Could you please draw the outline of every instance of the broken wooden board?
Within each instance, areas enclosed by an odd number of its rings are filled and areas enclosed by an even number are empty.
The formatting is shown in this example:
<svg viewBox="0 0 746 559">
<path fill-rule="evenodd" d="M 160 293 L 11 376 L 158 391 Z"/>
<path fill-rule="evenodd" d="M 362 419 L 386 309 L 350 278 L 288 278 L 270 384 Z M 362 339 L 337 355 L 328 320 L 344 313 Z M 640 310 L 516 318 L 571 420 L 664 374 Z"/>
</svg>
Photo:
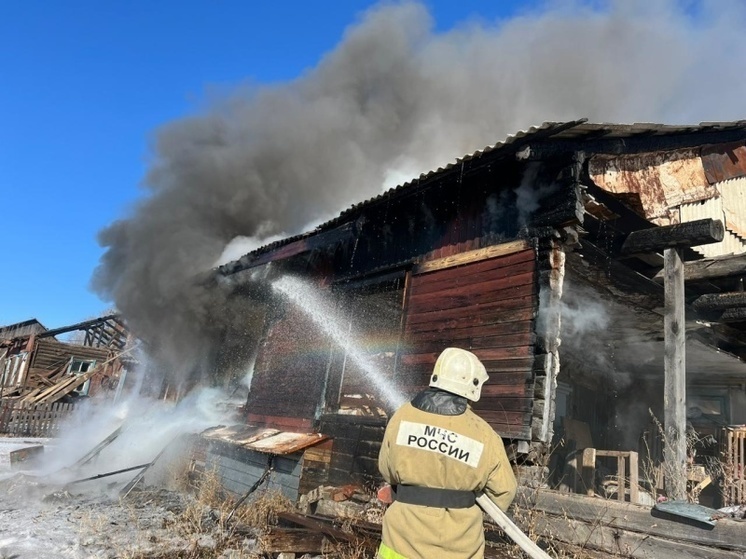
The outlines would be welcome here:
<svg viewBox="0 0 746 559">
<path fill-rule="evenodd" d="M 259 539 L 259 543 L 264 553 L 308 553 L 319 554 L 327 550 L 330 545 L 324 534 L 316 530 L 306 529 L 273 527 L 267 534 L 262 535 Z"/>
<path fill-rule="evenodd" d="M 305 515 L 288 512 L 278 512 L 278 518 L 286 522 L 302 526 L 327 535 L 337 541 L 354 542 L 360 539 L 354 534 L 345 532 L 332 526 L 330 522 L 326 522 L 313 519 Z"/>
</svg>

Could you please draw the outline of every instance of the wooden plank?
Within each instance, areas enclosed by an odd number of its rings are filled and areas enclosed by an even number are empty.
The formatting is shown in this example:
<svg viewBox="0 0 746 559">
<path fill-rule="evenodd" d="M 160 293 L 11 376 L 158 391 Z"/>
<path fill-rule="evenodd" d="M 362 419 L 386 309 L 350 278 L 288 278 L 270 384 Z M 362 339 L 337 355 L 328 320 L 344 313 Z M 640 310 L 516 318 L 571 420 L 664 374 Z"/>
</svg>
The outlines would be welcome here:
<svg viewBox="0 0 746 559">
<path fill-rule="evenodd" d="M 486 384 L 483 385 L 482 391 L 482 395 L 495 394 L 499 393 L 500 388 L 506 386 L 529 386 L 532 384 L 533 376 L 530 370 L 523 370 L 525 371 L 514 372 L 488 373 L 490 377 Z"/>
<path fill-rule="evenodd" d="M 521 346 L 519 347 L 509 347 L 490 349 L 476 349 L 472 352 L 481 360 L 497 360 L 531 356 L 534 350 L 529 346 Z M 406 354 L 402 355 L 402 363 L 405 365 L 414 365 L 426 363 L 434 363 L 440 353 L 446 347 L 445 345 L 438 351 L 428 353 Z"/>
<path fill-rule="evenodd" d="M 299 525 L 324 534 L 338 541 L 355 542 L 359 538 L 354 534 L 342 531 L 324 522 L 309 518 L 307 516 L 286 511 L 282 511 L 277 513 L 278 518 L 284 521 Z"/>
<path fill-rule="evenodd" d="M 534 329 L 532 319 L 519 321 L 511 322 L 501 322 L 476 326 L 465 326 L 461 328 L 444 328 L 440 325 L 430 324 L 419 324 L 425 328 L 430 328 L 430 330 L 406 330 L 408 338 L 419 341 L 450 339 L 485 338 L 487 337 L 533 333 Z M 530 315 L 531 311 L 525 310 L 524 315 Z"/>
<path fill-rule="evenodd" d="M 521 239 L 510 242 L 491 246 L 433 260 L 427 261 L 417 265 L 414 269 L 414 273 L 421 274 L 458 266 L 490 258 L 503 256 L 531 248 L 531 244 L 528 240 Z"/>
<path fill-rule="evenodd" d="M 669 498 L 679 500 L 686 499 L 686 376 L 685 353 L 685 299 L 683 266 L 680 249 L 669 248 L 664 251 L 664 267 L 666 271 L 664 282 L 664 437 L 665 488 Z"/>
<path fill-rule="evenodd" d="M 475 264 L 471 264 L 464 268 L 457 268 L 441 271 L 436 274 L 431 274 L 423 276 L 413 276 L 413 293 L 420 295 L 439 291 L 457 286 L 462 287 L 479 283 L 493 279 L 498 279 L 535 270 L 535 255 L 533 251 L 525 251 L 508 257 L 490 260 Z"/>
<path fill-rule="evenodd" d="M 519 334 L 508 335 L 483 338 L 451 338 L 445 337 L 441 339 L 430 341 L 410 340 L 410 345 L 414 345 L 417 351 L 423 353 L 438 352 L 449 346 L 458 347 L 474 352 L 485 350 L 490 350 L 499 348 L 512 349 L 518 351 L 522 348 L 531 347 L 535 340 L 535 336 L 533 332 L 526 332 Z M 522 355 L 528 355 L 529 353 L 523 352 L 518 353 L 512 353 L 511 356 Z"/>
<path fill-rule="evenodd" d="M 525 413 L 514 411 L 488 410 L 481 410 L 474 410 L 481 417 L 491 424 L 500 424 L 513 427 L 526 426 L 530 424 L 530 421 Z"/>
<path fill-rule="evenodd" d="M 527 424 L 507 424 L 502 422 L 486 420 L 490 427 L 503 438 L 529 440 L 531 439 L 531 426 Z"/>
<path fill-rule="evenodd" d="M 723 519 L 719 520 L 713 529 L 693 526 L 684 522 L 671 520 L 658 515 L 653 517 L 650 508 L 629 503 L 623 503 L 613 500 L 591 499 L 584 496 L 542 489 L 538 491 L 520 487 L 516 504 L 538 511 L 590 523 L 596 527 L 609 526 L 688 543 L 746 552 L 746 540 L 743 536 L 744 524 L 735 520 Z"/>
<path fill-rule="evenodd" d="M 503 412 L 501 411 L 512 412 L 527 412 L 532 410 L 533 404 L 533 398 L 526 393 L 525 387 L 521 387 L 525 389 L 518 392 L 517 396 L 494 396 L 492 395 L 480 398 L 479 401 L 473 404 L 473 409 L 476 411 Z"/>
<path fill-rule="evenodd" d="M 323 534 L 315 530 L 273 527 L 269 532 L 260 536 L 259 543 L 263 552 L 268 553 L 311 553 L 316 554 L 321 553 L 325 546 L 325 538 Z"/>
<path fill-rule="evenodd" d="M 450 287 L 436 292 L 421 294 L 413 293 L 410 297 L 410 311 L 418 308 L 423 303 L 435 300 L 458 299 L 469 305 L 470 298 L 475 298 L 475 302 L 485 303 L 495 300 L 495 296 L 506 290 L 513 290 L 523 288 L 523 293 L 531 291 L 524 288 L 534 286 L 535 280 L 535 275 L 533 271 L 530 271 L 502 278 L 492 279 L 470 285 Z M 487 298 L 480 298 L 479 295 L 487 295 Z M 521 296 L 517 294 L 513 296 Z"/>
<path fill-rule="evenodd" d="M 532 528 L 537 535 L 569 543 L 583 548 L 585 557 L 587 548 L 604 552 L 604 556 L 624 557 L 634 559 L 743 559 L 743 553 L 736 551 L 729 551 L 706 546 L 687 544 L 664 538 L 622 529 L 618 524 L 623 524 L 623 520 L 615 525 L 611 526 L 579 521 L 566 516 L 536 515 Z"/>
<path fill-rule="evenodd" d="M 448 310 L 455 310 L 453 317 L 464 317 L 474 313 L 484 305 L 494 305 L 494 309 L 501 307 L 500 302 L 528 297 L 533 298 L 537 291 L 534 283 L 528 284 L 504 287 L 497 291 L 490 292 L 488 291 L 465 295 L 455 295 L 443 298 L 433 297 L 419 301 L 411 301 L 409 310 L 410 316 L 424 313 L 441 312 Z M 514 302 L 503 305 L 508 308 L 515 306 Z M 429 317 L 424 320 L 432 319 Z"/>
<path fill-rule="evenodd" d="M 479 314 L 489 320 L 493 317 L 506 316 L 514 311 L 529 309 L 533 311 L 536 304 L 534 295 L 535 289 L 530 292 L 520 296 L 509 296 L 505 298 L 495 298 L 490 302 L 479 305 Z M 407 328 L 410 324 L 442 322 L 450 320 L 467 320 L 477 313 L 465 313 L 462 307 L 441 309 L 437 308 L 431 310 L 414 312 L 407 310 Z"/>
<path fill-rule="evenodd" d="M 535 314 L 533 306 L 529 306 L 509 312 L 501 311 L 483 312 L 481 308 L 479 313 L 473 313 L 469 315 L 442 321 L 412 322 L 406 323 L 405 332 L 408 336 L 414 334 L 421 335 L 449 331 L 457 331 L 466 335 L 473 335 L 484 331 L 500 333 L 513 329 L 533 328 L 533 321 Z"/>
</svg>

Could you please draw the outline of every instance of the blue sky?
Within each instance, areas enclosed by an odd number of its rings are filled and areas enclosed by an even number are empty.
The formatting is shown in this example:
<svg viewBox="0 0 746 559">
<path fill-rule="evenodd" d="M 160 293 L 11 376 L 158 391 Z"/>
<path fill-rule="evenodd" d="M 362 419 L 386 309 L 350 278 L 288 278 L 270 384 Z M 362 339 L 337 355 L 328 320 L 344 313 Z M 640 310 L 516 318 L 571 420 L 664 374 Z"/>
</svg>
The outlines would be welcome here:
<svg viewBox="0 0 746 559">
<path fill-rule="evenodd" d="M 97 316 L 111 306 L 89 290 L 90 277 L 102 253 L 96 239 L 98 231 L 127 212 L 145 193 L 141 186 L 150 153 L 149 146 L 155 129 L 171 120 L 201 111 L 210 98 L 241 84 L 281 82 L 301 75 L 339 42 L 346 27 L 356 22 L 361 12 L 377 3 L 359 0 L 339 2 L 157 1 L 104 2 L 98 1 L 5 1 L 0 4 L 0 187 L 3 203 L 4 256 L 0 271 L 0 326 L 34 317 L 50 328 Z M 533 1 L 487 1 L 426 1 L 438 30 L 472 19 L 495 21 L 537 4 Z"/>
</svg>

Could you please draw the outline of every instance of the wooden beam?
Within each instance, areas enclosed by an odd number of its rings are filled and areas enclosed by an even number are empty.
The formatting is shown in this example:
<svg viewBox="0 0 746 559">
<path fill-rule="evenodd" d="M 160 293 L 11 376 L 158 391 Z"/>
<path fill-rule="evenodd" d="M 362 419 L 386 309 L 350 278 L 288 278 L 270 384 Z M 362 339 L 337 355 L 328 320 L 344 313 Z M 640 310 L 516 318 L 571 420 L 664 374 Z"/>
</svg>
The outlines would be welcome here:
<svg viewBox="0 0 746 559">
<path fill-rule="evenodd" d="M 741 322 L 746 322 L 746 308 L 732 308 L 724 311 L 718 320 L 718 322 L 722 323 Z"/>
<path fill-rule="evenodd" d="M 344 542 L 355 542 L 360 539 L 355 534 L 346 532 L 334 527 L 329 523 L 320 521 L 309 517 L 305 515 L 286 511 L 282 511 L 277 513 L 278 518 L 284 521 L 305 527 L 318 533 L 322 533 L 332 538 L 337 541 Z"/>
<path fill-rule="evenodd" d="M 746 253 L 742 254 L 704 259 L 685 263 L 684 272 L 685 281 L 693 281 L 706 280 L 726 277 L 746 275 Z M 663 282 L 663 269 L 652 278 L 659 282 Z"/>
<path fill-rule="evenodd" d="M 259 253 L 262 249 L 258 249 L 236 260 L 218 267 L 212 274 L 226 276 L 275 261 L 287 259 L 322 247 L 333 246 L 341 242 L 345 242 L 354 238 L 358 231 L 356 222 L 348 222 L 330 230 L 301 235 L 299 239 L 291 242 L 279 241 L 280 246 Z"/>
<path fill-rule="evenodd" d="M 414 268 L 413 273 L 418 274 L 453 267 L 490 258 L 507 255 L 531 248 L 531 243 L 525 239 L 520 239 L 514 241 L 465 252 L 450 256 L 420 263 Z"/>
<path fill-rule="evenodd" d="M 692 303 L 692 307 L 698 312 L 705 312 L 720 311 L 730 309 L 740 309 L 746 307 L 746 292 L 733 292 L 729 293 L 714 293 L 702 295 Z"/>
<path fill-rule="evenodd" d="M 664 455 L 665 487 L 669 499 L 686 499 L 686 378 L 685 355 L 685 300 L 683 266 L 680 248 L 667 248 L 664 252 L 664 425 Z"/>
<path fill-rule="evenodd" d="M 692 529 L 692 525 L 677 519 L 672 519 L 653 515 L 650 507 L 612 500 L 598 499 L 591 499 L 586 496 L 543 489 L 519 487 L 515 507 L 542 513 L 539 517 L 555 516 L 588 523 L 593 531 L 607 526 L 616 530 L 627 530 L 641 534 L 646 537 L 657 536 L 680 544 L 687 543 L 705 546 L 714 549 L 727 549 L 737 551 L 743 554 L 746 550 L 746 542 L 743 522 L 726 518 L 720 519 L 714 529 Z M 657 556 L 647 554 L 648 558 Z"/>
<path fill-rule="evenodd" d="M 621 248 L 622 254 L 630 254 L 652 252 L 657 252 L 669 248 L 682 248 L 714 243 L 722 241 L 724 237 L 724 226 L 721 220 L 704 219 L 672 225 L 639 230 L 630 233 Z"/>
</svg>

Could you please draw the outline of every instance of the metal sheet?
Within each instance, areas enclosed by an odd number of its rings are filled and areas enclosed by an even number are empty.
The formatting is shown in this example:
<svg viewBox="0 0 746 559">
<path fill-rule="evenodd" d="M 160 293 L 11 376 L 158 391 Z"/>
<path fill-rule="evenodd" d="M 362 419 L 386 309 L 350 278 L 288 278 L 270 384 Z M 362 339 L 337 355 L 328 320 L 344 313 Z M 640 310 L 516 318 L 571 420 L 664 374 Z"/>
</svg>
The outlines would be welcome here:
<svg viewBox="0 0 746 559">
<path fill-rule="evenodd" d="M 290 454 L 314 445 L 326 440 L 328 437 L 319 433 L 311 433 L 307 434 L 299 433 L 282 432 L 251 444 L 250 448 L 262 452 L 280 455 Z"/>
<path fill-rule="evenodd" d="M 679 213 L 672 209 L 682 204 L 708 199 L 718 194 L 716 188 L 708 184 L 697 150 L 689 149 L 675 151 L 616 156 L 610 155 L 596 155 L 589 161 L 589 171 L 592 178 L 597 185 L 610 193 L 627 197 L 631 195 L 639 201 L 637 210 L 647 219 L 662 225 L 675 223 Z"/>
<path fill-rule="evenodd" d="M 665 501 L 656 504 L 653 508 L 666 514 L 694 520 L 712 526 L 716 524 L 715 520 L 724 516 L 717 511 L 697 504 L 689 503 L 685 501 Z"/>
<path fill-rule="evenodd" d="M 746 146 L 741 142 L 732 144 L 711 146 L 703 147 L 701 155 L 702 161 L 708 181 L 714 183 L 746 176 Z"/>
<path fill-rule="evenodd" d="M 724 213 L 724 196 L 719 196 L 706 200 L 690 204 L 683 204 L 679 209 L 679 218 L 681 222 L 686 222 L 709 218 L 714 219 L 723 220 L 726 228 L 723 240 L 717 243 L 692 247 L 693 250 L 709 258 L 722 256 L 732 254 L 740 254 L 746 251 L 746 242 L 734 233 L 734 232 L 728 225 L 728 221 Z"/>
<path fill-rule="evenodd" d="M 742 177 L 723 182 L 716 185 L 721 194 L 726 228 L 743 239 L 746 239 L 746 177 Z"/>
</svg>

